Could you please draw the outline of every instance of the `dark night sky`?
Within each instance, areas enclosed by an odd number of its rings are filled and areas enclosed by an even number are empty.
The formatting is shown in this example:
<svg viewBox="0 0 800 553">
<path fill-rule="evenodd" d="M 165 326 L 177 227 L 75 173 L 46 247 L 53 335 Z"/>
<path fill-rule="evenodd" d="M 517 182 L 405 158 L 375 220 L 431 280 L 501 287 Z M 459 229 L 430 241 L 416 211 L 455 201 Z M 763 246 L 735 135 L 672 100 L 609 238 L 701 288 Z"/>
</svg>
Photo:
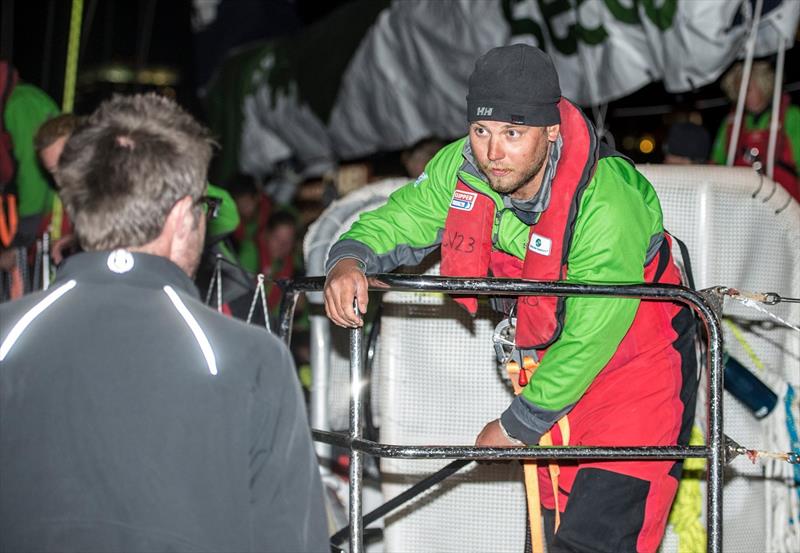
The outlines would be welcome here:
<svg viewBox="0 0 800 553">
<path fill-rule="evenodd" d="M 176 91 L 181 102 L 193 108 L 196 101 L 194 95 L 196 75 L 206 76 L 210 63 L 196 59 L 198 51 L 206 60 L 221 58 L 220 45 L 231 40 L 252 40 L 267 36 L 296 31 L 320 18 L 348 0 L 237 0 L 228 4 L 226 14 L 234 16 L 249 12 L 248 25 L 237 27 L 238 36 L 212 36 L 210 41 L 197 43 L 191 29 L 192 4 L 191 0 L 84 0 L 84 22 L 79 70 L 87 69 L 102 63 L 116 62 L 135 64 L 143 52 L 146 64 L 170 66 L 180 71 L 182 79 Z M 64 0 L 2 0 L 4 4 L 13 1 L 14 21 L 13 61 L 24 79 L 44 89 L 60 104 L 62 96 L 70 17 L 71 2 Z M 92 93 L 82 99 L 79 87 L 75 111 L 90 110 L 96 99 Z M 153 22 L 149 44 L 145 40 L 148 14 Z"/>
</svg>

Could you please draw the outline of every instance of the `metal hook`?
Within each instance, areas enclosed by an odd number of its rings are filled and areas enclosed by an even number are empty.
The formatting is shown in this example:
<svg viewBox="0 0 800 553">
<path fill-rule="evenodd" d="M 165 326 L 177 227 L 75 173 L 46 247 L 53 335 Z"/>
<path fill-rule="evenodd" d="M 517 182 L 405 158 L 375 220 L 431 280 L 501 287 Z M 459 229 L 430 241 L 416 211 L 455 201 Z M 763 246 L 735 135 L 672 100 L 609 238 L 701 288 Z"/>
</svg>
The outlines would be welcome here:
<svg viewBox="0 0 800 553">
<path fill-rule="evenodd" d="M 759 180 L 759 184 L 757 188 L 752 194 L 751 198 L 756 198 L 756 197 L 761 190 L 763 186 L 763 180 L 764 180 L 763 176 L 764 175 L 759 172 L 756 173 L 760 176 Z"/>
<path fill-rule="evenodd" d="M 776 215 L 781 213 L 783 211 L 791 204 L 792 200 L 792 199 L 791 195 L 788 195 L 785 204 L 774 212 Z"/>
</svg>

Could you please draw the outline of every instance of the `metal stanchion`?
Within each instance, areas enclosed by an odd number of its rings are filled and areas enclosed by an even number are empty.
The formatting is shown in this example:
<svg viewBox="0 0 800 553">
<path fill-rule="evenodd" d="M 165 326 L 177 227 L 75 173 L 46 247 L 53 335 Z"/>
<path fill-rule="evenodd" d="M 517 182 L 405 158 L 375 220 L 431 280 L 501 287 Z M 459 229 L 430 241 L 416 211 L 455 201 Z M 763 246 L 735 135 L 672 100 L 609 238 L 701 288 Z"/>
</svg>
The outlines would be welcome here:
<svg viewBox="0 0 800 553">
<path fill-rule="evenodd" d="M 350 417 L 350 437 L 352 441 L 362 438 L 362 380 L 363 376 L 362 351 L 363 331 L 361 327 L 350 330 L 350 360 L 351 382 Z M 350 474 L 349 489 L 350 535 L 350 553 L 362 553 L 363 549 L 362 489 L 363 463 L 363 453 L 356 449 L 351 449 L 349 473 Z"/>
<path fill-rule="evenodd" d="M 709 309 L 707 313 L 702 312 L 709 338 L 708 363 L 709 367 L 708 388 L 708 423 L 707 500 L 707 552 L 712 553 L 722 553 L 722 524 L 723 504 L 722 500 L 723 478 L 723 471 L 725 463 L 725 440 L 723 431 L 723 338 L 719 320 L 715 313 Z"/>
</svg>

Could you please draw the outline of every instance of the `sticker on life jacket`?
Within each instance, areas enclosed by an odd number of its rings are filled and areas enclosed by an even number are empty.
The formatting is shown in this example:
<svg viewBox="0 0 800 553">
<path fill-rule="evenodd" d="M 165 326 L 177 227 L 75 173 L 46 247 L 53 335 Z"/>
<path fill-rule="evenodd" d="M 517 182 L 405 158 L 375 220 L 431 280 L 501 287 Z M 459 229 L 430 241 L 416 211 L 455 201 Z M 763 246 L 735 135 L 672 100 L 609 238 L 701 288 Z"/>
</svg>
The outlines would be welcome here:
<svg viewBox="0 0 800 553">
<path fill-rule="evenodd" d="M 471 211 L 475 204 L 477 197 L 477 193 L 460 190 L 455 190 L 450 206 L 455 209 L 466 211 Z"/>
<path fill-rule="evenodd" d="M 530 239 L 528 249 L 533 252 L 537 253 L 541 255 L 549 256 L 551 252 L 552 244 L 552 240 L 543 236 L 539 235 L 535 233 L 532 233 Z"/>
</svg>

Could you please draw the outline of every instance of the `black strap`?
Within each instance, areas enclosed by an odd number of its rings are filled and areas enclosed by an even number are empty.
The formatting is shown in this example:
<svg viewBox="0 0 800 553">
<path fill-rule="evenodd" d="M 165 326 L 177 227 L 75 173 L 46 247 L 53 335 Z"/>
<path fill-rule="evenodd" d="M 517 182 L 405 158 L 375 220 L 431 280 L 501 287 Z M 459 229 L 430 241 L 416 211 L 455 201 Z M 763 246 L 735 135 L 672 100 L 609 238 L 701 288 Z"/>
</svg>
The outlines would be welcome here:
<svg viewBox="0 0 800 553">
<path fill-rule="evenodd" d="M 696 289 L 693 274 L 689 252 L 687 247 L 683 241 L 671 234 L 665 231 L 671 238 L 677 242 L 680 250 L 687 282 L 689 288 Z M 671 259 L 671 253 L 668 240 L 664 239 L 661 243 L 657 257 L 658 259 L 658 265 L 654 276 L 653 283 L 658 283 L 660 279 L 663 275 Z"/>
<path fill-rule="evenodd" d="M 669 248 L 669 243 L 666 237 L 661 242 L 657 256 L 658 260 L 658 263 L 654 277 L 653 283 L 658 283 L 663 275 L 669 264 L 671 257 L 671 252 Z"/>
<path fill-rule="evenodd" d="M 696 290 L 691 263 L 691 261 L 688 249 L 684 242 L 675 236 L 670 234 L 677 243 L 680 250 L 688 285 L 692 290 Z"/>
<path fill-rule="evenodd" d="M 417 483 L 367 514 L 363 515 L 363 527 L 366 527 L 373 522 L 379 519 L 404 503 L 412 499 L 457 472 L 462 468 L 472 462 L 472 460 L 466 459 L 457 459 Z M 338 545 L 344 542 L 350 536 L 350 527 L 346 526 L 337 531 L 330 539 L 331 545 Z"/>
</svg>

